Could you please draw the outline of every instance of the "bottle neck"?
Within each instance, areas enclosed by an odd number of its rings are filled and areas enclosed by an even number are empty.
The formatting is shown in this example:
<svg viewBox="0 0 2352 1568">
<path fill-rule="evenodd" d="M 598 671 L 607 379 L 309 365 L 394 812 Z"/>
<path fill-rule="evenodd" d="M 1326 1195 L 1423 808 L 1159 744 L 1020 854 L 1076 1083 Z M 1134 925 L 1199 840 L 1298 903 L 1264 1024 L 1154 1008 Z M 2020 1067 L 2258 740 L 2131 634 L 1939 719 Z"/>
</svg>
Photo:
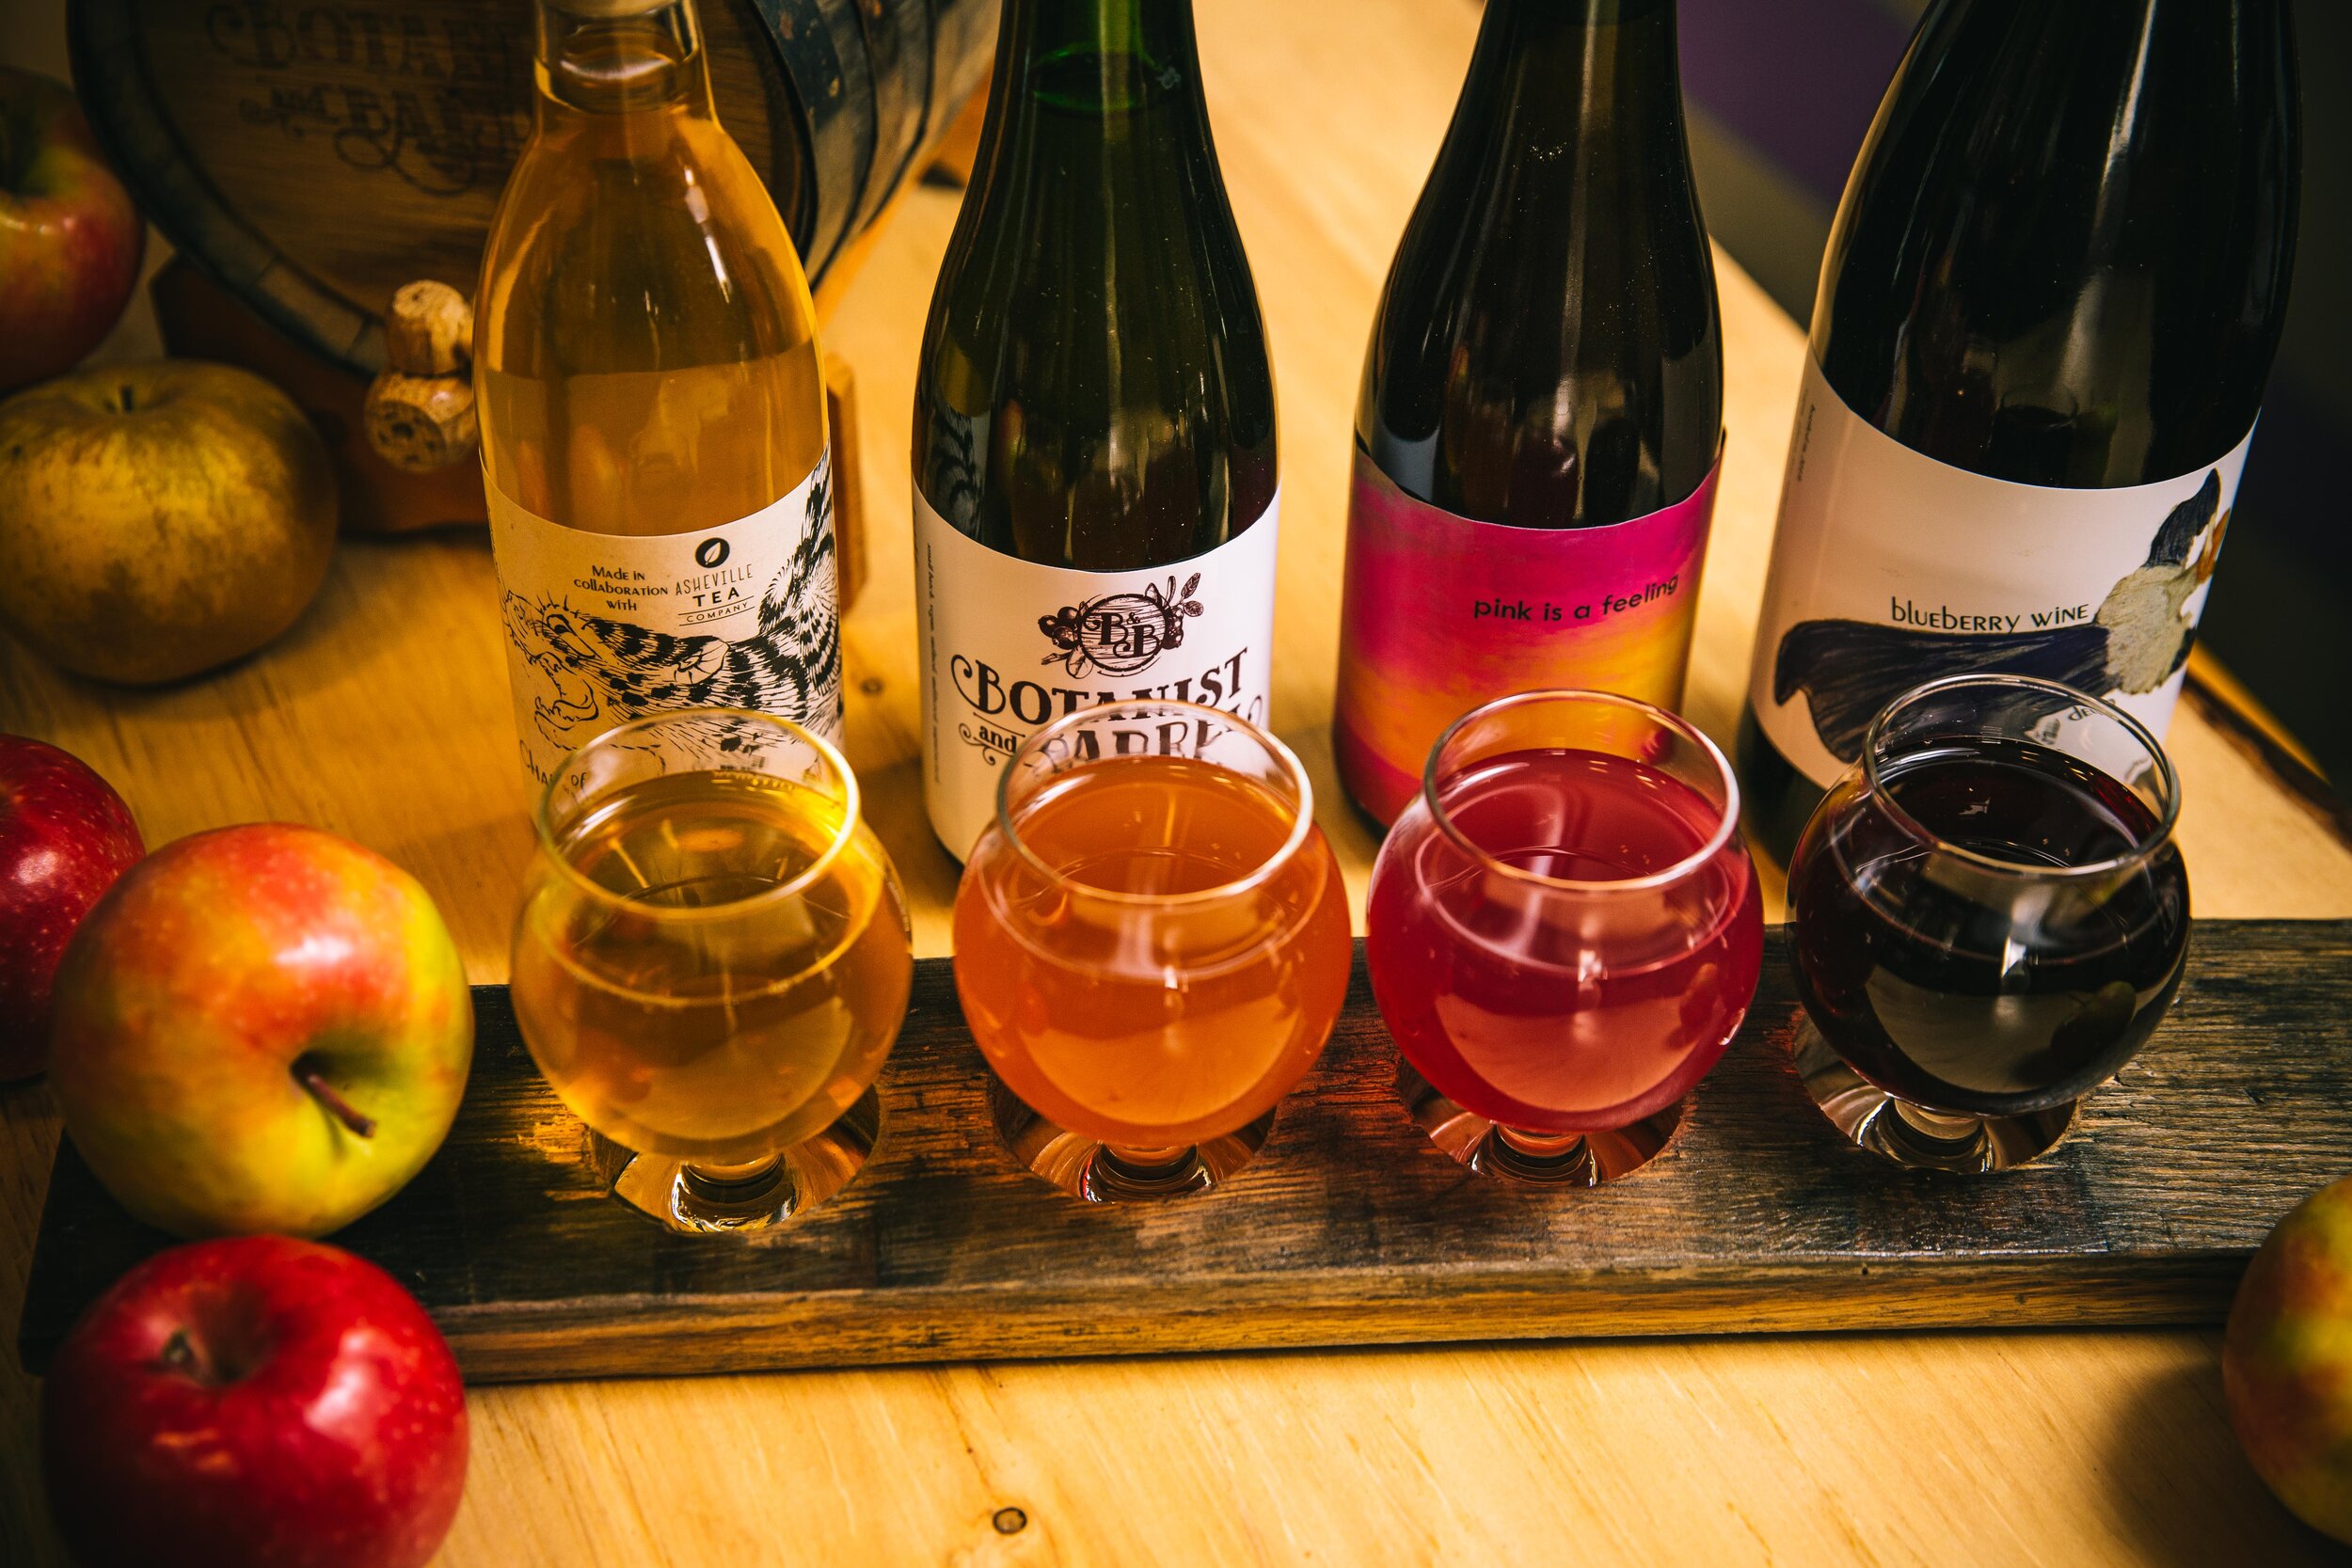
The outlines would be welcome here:
<svg viewBox="0 0 2352 1568">
<path fill-rule="evenodd" d="M 1683 133 L 1672 0 L 1488 0 L 1472 62 L 1445 140 L 1393 262 L 1367 365 L 1357 434 L 1368 456 L 1409 494 L 1469 517 L 1522 527 L 1606 526 L 1687 499 L 1712 467 L 1720 441 L 1721 364 L 1714 283 Z"/>
<path fill-rule="evenodd" d="M 545 131 L 553 118 L 626 116 L 675 107 L 708 116 L 712 107 L 707 57 L 692 0 L 538 0 L 536 69 L 539 124 Z"/>
<path fill-rule="evenodd" d="M 1148 99 L 1192 85 L 1197 76 L 1197 57 L 1191 0 L 1009 0 L 999 46 L 997 78 L 1001 108 L 1031 101 L 1063 112 L 1112 114 L 1140 107 Z"/>
<path fill-rule="evenodd" d="M 1598 131 L 1612 140 L 1638 144 L 1661 130 L 1679 140 L 1681 113 L 1674 0 L 1488 0 L 1464 96 L 1465 106 L 1478 105 L 1503 135 L 1506 153 L 1552 152 Z"/>
<path fill-rule="evenodd" d="M 2285 317 L 2296 216 L 2296 68 L 2289 13 L 2280 1 L 2074 0 L 2056 6 L 1946 0 L 1929 9 L 1883 103 L 1837 212 L 1814 310 L 1810 346 L 1837 398 L 1891 436 L 1939 463 L 2024 485 L 2092 490 L 2169 480 L 2216 463 L 2244 440 L 2259 408 Z"/>
</svg>

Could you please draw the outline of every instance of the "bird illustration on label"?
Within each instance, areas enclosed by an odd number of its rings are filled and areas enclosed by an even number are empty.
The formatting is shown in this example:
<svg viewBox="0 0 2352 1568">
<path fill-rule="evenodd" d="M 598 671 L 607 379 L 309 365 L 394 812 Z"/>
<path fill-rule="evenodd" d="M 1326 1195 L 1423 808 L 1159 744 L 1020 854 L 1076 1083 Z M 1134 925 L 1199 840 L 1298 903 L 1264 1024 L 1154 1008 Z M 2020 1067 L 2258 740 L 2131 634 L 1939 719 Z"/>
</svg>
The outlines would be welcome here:
<svg viewBox="0 0 2352 1568">
<path fill-rule="evenodd" d="M 2215 470 L 2193 497 L 2172 508 L 2157 531 L 2144 563 L 2117 580 L 2089 622 L 2032 631 L 1958 634 L 1841 619 L 1802 621 L 1784 634 L 1775 655 L 1772 689 L 1775 703 L 1786 705 L 1804 691 L 1812 724 L 1825 751 L 1845 764 L 1857 760 L 1870 721 L 1896 696 L 1930 679 L 1966 673 L 2014 673 L 2051 679 L 2092 695 L 2146 694 L 2164 685 L 2187 658 L 2197 628 L 2184 609 L 2214 571 L 2230 514 L 2220 506 L 2221 482 Z"/>
<path fill-rule="evenodd" d="M 532 719 L 541 736 L 565 752 L 642 713 L 690 707 L 732 707 L 761 711 L 830 732 L 839 712 L 841 673 L 829 460 L 810 485 L 803 531 L 793 552 L 771 580 L 758 607 L 756 630 L 739 639 L 673 633 L 592 613 L 560 600 L 506 593 L 503 606 L 509 637 L 535 673 L 541 689 L 532 695 Z"/>
</svg>

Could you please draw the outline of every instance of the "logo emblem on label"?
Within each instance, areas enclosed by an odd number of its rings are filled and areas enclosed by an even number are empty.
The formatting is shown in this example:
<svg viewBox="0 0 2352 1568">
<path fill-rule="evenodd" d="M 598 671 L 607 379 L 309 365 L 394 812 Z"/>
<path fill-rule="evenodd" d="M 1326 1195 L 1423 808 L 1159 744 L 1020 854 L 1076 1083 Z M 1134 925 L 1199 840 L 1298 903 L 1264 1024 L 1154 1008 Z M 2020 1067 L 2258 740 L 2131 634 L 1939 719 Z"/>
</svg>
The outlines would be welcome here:
<svg viewBox="0 0 2352 1568">
<path fill-rule="evenodd" d="M 1149 667 L 1163 652 L 1183 645 L 1185 619 L 1205 614 L 1203 604 L 1192 597 L 1201 579 L 1197 572 L 1179 589 L 1172 574 L 1165 589 L 1151 583 L 1140 593 L 1116 593 L 1083 601 L 1039 619 L 1039 628 L 1057 650 L 1040 660 L 1042 665 L 1062 664 L 1073 677 L 1098 671 L 1114 675 L 1133 674 Z"/>
<path fill-rule="evenodd" d="M 727 560 L 730 553 L 730 544 L 724 537 L 712 537 L 702 542 L 695 549 L 694 557 L 698 564 L 707 569 L 720 566 Z"/>
</svg>

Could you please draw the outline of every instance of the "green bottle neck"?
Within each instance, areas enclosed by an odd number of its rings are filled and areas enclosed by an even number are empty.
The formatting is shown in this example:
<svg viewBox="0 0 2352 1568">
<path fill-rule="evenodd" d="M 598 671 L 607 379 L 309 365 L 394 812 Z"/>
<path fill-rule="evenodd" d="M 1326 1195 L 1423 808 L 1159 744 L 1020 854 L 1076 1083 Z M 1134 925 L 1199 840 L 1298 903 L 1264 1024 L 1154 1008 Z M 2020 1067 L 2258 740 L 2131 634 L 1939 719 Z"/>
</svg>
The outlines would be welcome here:
<svg viewBox="0 0 2352 1568">
<path fill-rule="evenodd" d="M 707 56 L 693 0 L 538 0 L 535 73 L 539 88 L 538 118 L 543 131 L 552 117 L 632 115 L 650 110 L 679 108 L 707 115 L 713 113 Z"/>
<path fill-rule="evenodd" d="M 1008 88 L 1020 88 L 991 107 L 1000 109 L 1031 100 L 1065 112 L 1111 114 L 1135 108 L 1154 96 L 1190 87 L 1197 79 L 1197 56 L 1191 0 L 1009 0 L 999 46 L 997 76 L 1000 95 Z"/>
</svg>

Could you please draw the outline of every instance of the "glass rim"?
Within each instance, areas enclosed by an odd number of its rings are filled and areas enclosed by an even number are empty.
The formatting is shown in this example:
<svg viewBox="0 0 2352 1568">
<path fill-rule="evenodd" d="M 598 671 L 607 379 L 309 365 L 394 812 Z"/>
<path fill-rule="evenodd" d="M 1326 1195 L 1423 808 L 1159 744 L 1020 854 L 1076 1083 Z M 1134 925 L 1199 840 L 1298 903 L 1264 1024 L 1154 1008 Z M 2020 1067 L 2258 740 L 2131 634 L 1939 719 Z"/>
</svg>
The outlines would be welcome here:
<svg viewBox="0 0 2352 1568">
<path fill-rule="evenodd" d="M 1184 699 L 1125 699 L 1074 710 L 1058 717 L 1031 734 L 1006 765 L 995 790 L 995 824 L 1020 858 L 1054 887 L 1075 890 L 1089 897 L 1135 908 L 1161 910 L 1196 907 L 1243 895 L 1262 888 L 1295 859 L 1314 830 L 1314 797 L 1311 780 L 1296 754 L 1268 729 L 1230 711 Z M 1016 765 L 1046 740 L 1112 710 L 1146 707 L 1181 710 L 1238 727 L 1265 748 L 1298 793 L 1295 819 L 1282 844 L 1259 865 L 1240 878 L 1208 888 L 1179 894 L 1138 894 L 1096 887 L 1049 866 L 1022 837 L 1012 818 L 1009 799 Z M 1076 772 L 1113 758 L 1077 765 L 1069 771 Z M 1236 770 L 1210 761 L 1207 765 L 1228 772 Z"/>
<path fill-rule="evenodd" d="M 1450 724 L 1431 749 L 1423 769 L 1422 798 L 1441 832 L 1486 871 L 1541 889 L 1583 895 L 1656 891 L 1689 879 L 1720 854 L 1738 835 L 1742 802 L 1737 774 L 1720 747 L 1684 717 L 1639 698 L 1593 689 L 1550 688 L 1514 693 L 1473 706 Z M 1697 848 L 1662 869 L 1635 878 L 1597 880 L 1555 877 L 1513 866 L 1467 836 L 1439 799 L 1438 761 L 1460 731 L 1471 721 L 1520 705 L 1564 700 L 1598 704 L 1632 711 L 1699 746 L 1722 782 L 1724 795 L 1716 827 Z"/>
<path fill-rule="evenodd" d="M 1898 695 L 1875 715 L 1864 735 L 1860 765 L 1866 794 L 1880 799 L 1881 808 L 1905 831 L 1935 850 L 1987 871 L 2034 879 L 2060 879 L 2106 876 L 2144 863 L 2171 840 L 2181 805 L 2177 775 L 2169 754 L 2144 723 L 2114 703 L 2058 682 L 2020 674 L 1988 672 L 1946 676 L 1915 686 Z M 2154 762 L 2162 798 L 2154 826 L 2127 852 L 2098 861 L 2061 866 L 2027 863 L 1953 844 L 1905 810 L 1885 786 L 1876 755 L 1889 720 L 1922 698 L 1948 689 L 1973 686 L 2037 690 L 2121 724 Z M 2068 752 L 2074 760 L 2088 764 L 2088 759 Z M 2129 781 L 2117 780 L 2130 790 Z"/>
<path fill-rule="evenodd" d="M 741 707 L 712 706 L 674 709 L 643 715 L 604 731 L 564 755 L 543 788 L 533 814 L 538 846 L 572 883 L 604 903 L 660 921 L 682 922 L 732 918 L 800 895 L 832 867 L 854 838 L 861 820 L 862 800 L 858 779 L 838 749 L 825 737 L 794 720 Z M 809 865 L 787 880 L 718 904 L 671 908 L 649 905 L 600 884 L 573 864 L 556 839 L 551 806 L 560 782 L 576 764 L 583 764 L 589 752 L 629 735 L 692 719 L 750 721 L 808 743 L 843 783 L 841 825 Z"/>
</svg>

